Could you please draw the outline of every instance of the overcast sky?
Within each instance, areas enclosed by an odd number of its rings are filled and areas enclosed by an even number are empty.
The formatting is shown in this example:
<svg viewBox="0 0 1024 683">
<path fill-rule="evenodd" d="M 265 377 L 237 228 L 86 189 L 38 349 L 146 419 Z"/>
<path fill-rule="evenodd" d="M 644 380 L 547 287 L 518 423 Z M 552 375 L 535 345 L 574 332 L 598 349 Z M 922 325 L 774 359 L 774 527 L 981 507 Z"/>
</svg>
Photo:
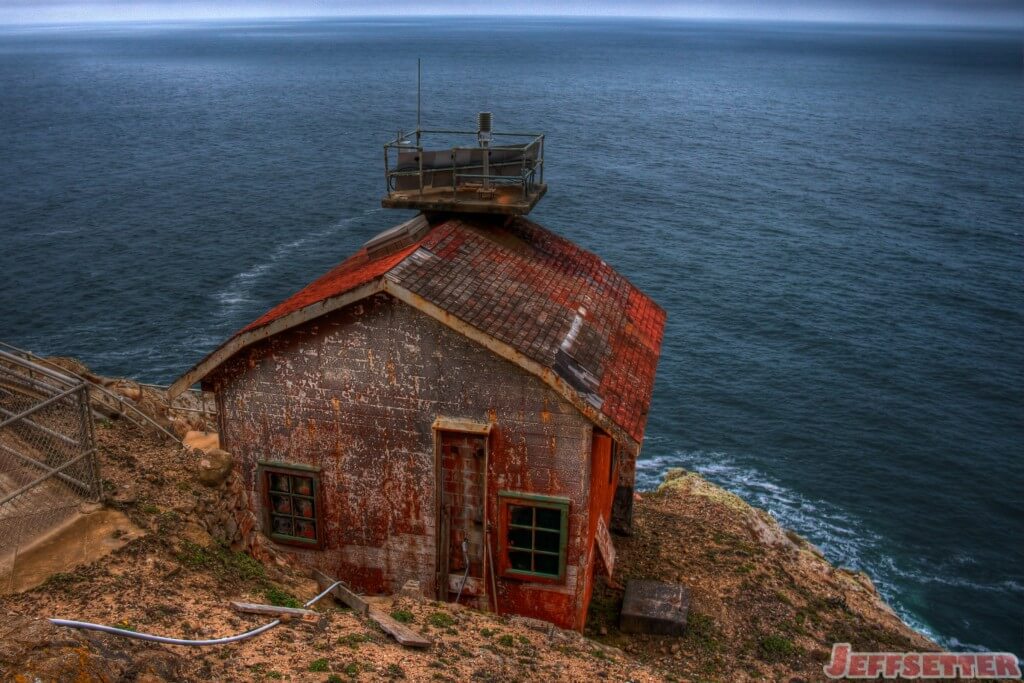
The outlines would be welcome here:
<svg viewBox="0 0 1024 683">
<path fill-rule="evenodd" d="M 635 2 L 615 2 L 611 0 L 518 0 L 463 2 L 450 0 L 276 0 L 0 0 L 0 23 L 72 22 L 91 21 L 207 19 L 225 18 L 396 15 L 509 15 L 650 16 L 689 18 L 944 24 L 993 25 L 1024 29 L 1024 0 L 639 0 Z"/>
</svg>

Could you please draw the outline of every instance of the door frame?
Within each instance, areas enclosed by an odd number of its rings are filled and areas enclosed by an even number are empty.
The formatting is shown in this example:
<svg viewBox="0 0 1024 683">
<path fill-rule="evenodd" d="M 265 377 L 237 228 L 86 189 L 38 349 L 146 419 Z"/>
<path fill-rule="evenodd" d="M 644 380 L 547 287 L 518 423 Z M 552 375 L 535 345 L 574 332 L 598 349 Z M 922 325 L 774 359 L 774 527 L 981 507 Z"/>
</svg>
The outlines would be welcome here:
<svg viewBox="0 0 1024 683">
<path fill-rule="evenodd" d="M 484 595 L 490 605 L 490 592 L 487 588 L 487 573 L 495 568 L 490 567 L 487 537 L 489 502 L 488 495 L 489 491 L 490 435 L 495 423 L 476 422 L 468 420 L 437 417 L 432 425 L 434 452 L 436 541 L 435 564 L 435 596 L 438 601 L 446 602 L 448 598 L 448 572 L 449 528 L 443 510 L 443 492 L 441 450 L 441 432 L 452 432 L 482 436 L 484 440 L 484 455 L 482 493 L 484 544 L 484 551 L 482 560 L 483 570 Z"/>
</svg>

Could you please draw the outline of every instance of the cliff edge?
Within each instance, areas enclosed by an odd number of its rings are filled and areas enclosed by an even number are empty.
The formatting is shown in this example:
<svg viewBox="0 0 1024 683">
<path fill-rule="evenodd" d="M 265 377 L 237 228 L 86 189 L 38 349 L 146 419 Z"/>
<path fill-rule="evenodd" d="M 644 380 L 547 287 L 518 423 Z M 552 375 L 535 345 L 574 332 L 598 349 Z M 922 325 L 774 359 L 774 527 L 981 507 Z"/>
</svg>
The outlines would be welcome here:
<svg viewBox="0 0 1024 683">
<path fill-rule="evenodd" d="M 434 641 L 428 650 L 409 650 L 390 639 L 371 621 L 326 598 L 315 606 L 321 617 L 316 624 L 290 623 L 243 643 L 204 648 L 159 645 L 49 626 L 44 617 L 78 619 L 178 637 L 207 638 L 235 634 L 266 622 L 266 618 L 233 612 L 229 600 L 297 606 L 317 593 L 315 582 L 270 553 L 248 554 L 239 529 L 223 529 L 224 505 L 231 505 L 231 476 L 210 480 L 209 455 L 110 413 L 96 424 L 106 507 L 130 519 L 133 533 L 113 529 L 119 540 L 107 554 L 89 554 L 32 589 L 0 595 L 0 680 L 162 681 L 245 680 L 339 681 L 348 680 L 554 680 L 819 681 L 833 642 L 849 642 L 858 650 L 936 650 L 936 646 L 906 626 L 880 598 L 867 576 L 832 566 L 809 542 L 783 529 L 767 514 L 690 472 L 671 470 L 658 490 L 642 494 L 635 503 L 634 535 L 616 539 L 616 582 L 597 581 L 585 635 L 563 631 L 540 622 L 484 613 L 410 596 L 376 598 L 376 606 Z M 687 631 L 683 637 L 628 635 L 616 629 L 624 582 L 631 578 L 651 578 L 686 584 L 693 594 Z M 159 393 L 126 380 L 95 378 L 177 432 L 204 428 L 159 401 Z"/>
</svg>

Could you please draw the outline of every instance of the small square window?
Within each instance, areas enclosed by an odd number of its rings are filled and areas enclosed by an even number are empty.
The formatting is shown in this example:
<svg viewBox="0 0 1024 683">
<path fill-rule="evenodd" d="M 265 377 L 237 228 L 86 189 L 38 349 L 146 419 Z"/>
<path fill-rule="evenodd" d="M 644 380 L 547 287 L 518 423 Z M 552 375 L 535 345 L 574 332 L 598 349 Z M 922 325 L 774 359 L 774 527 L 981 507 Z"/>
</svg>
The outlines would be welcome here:
<svg viewBox="0 0 1024 683">
<path fill-rule="evenodd" d="M 564 582 L 567 549 L 569 500 L 556 497 L 501 491 L 499 495 L 502 553 L 502 576 L 546 582 Z"/>
<path fill-rule="evenodd" d="M 318 470 L 301 466 L 290 466 L 283 463 L 260 464 L 259 472 L 264 492 L 265 531 L 274 540 L 280 543 L 319 548 L 322 544 L 321 503 L 320 499 Z"/>
</svg>

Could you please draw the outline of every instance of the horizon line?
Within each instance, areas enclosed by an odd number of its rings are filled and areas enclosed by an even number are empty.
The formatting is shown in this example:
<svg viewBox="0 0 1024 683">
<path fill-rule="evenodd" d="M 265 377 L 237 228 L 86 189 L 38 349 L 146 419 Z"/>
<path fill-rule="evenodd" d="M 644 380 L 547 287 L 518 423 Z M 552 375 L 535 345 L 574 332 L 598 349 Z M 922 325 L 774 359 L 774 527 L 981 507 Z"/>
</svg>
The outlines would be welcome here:
<svg viewBox="0 0 1024 683">
<path fill-rule="evenodd" d="M 481 12 L 471 13 L 424 13 L 408 14 L 266 14 L 211 16 L 157 17 L 145 19 L 124 18 L 47 20 L 43 21 L 0 21 L 0 30 L 7 28 L 56 28 L 78 26 L 198 24 L 247 21 L 268 22 L 310 22 L 328 20 L 410 20 L 433 19 L 506 19 L 599 20 L 606 19 L 675 21 L 701 23 L 737 23 L 760 24 L 926 28 L 944 28 L 956 30 L 991 29 L 1009 32 L 1019 31 L 1024 25 L 1024 17 L 1019 27 L 998 21 L 971 21 L 913 20 L 896 18 L 871 20 L 836 17 L 830 18 L 798 17 L 772 18 L 760 16 L 713 16 L 690 14 L 599 13 L 575 14 L 533 13 L 506 14 Z"/>
</svg>

